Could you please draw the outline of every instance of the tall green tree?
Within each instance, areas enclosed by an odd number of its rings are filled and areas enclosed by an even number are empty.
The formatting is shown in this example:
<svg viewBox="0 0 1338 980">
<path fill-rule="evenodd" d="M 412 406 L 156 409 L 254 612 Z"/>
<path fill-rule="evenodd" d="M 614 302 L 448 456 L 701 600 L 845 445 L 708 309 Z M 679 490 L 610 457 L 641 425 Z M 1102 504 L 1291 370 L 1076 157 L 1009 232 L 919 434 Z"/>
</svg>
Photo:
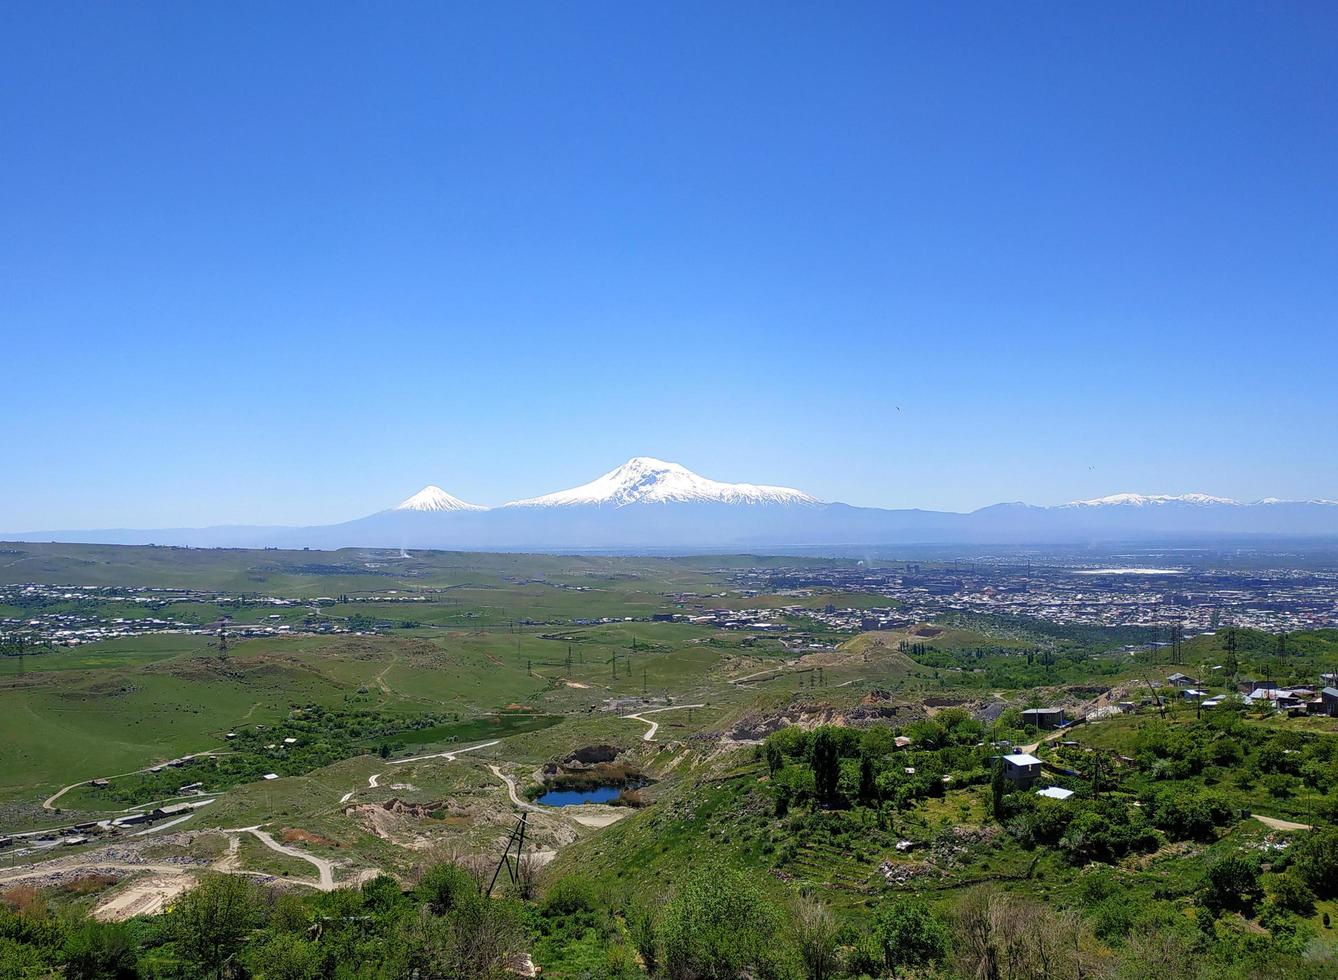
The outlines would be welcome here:
<svg viewBox="0 0 1338 980">
<path fill-rule="evenodd" d="M 201 973 L 221 979 L 225 967 L 241 947 L 244 940 L 259 921 L 259 900 L 252 884 L 238 875 L 209 874 L 202 879 L 200 884 L 177 900 L 170 913 L 170 929 L 182 956 L 197 967 Z"/>
<path fill-rule="evenodd" d="M 827 805 L 835 804 L 840 773 L 839 748 L 830 726 L 821 726 L 814 734 L 811 753 L 811 766 L 814 774 L 816 794 L 821 802 Z"/>
<path fill-rule="evenodd" d="M 942 962 L 948 954 L 949 938 L 947 927 L 927 905 L 914 899 L 903 899 L 883 905 L 876 911 L 874 921 L 874 935 L 882 949 L 885 966 L 895 972 L 904 968 L 919 968 Z"/>
</svg>

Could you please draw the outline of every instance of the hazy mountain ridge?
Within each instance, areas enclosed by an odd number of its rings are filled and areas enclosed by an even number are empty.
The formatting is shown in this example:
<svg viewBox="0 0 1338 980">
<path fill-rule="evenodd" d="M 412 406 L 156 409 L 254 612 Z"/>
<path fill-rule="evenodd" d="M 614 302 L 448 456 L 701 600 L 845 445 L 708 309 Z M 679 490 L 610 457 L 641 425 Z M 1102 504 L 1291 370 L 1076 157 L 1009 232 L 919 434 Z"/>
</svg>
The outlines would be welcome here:
<svg viewBox="0 0 1338 980">
<path fill-rule="evenodd" d="M 861 507 L 823 500 L 793 488 L 709 480 L 676 463 L 637 456 L 587 484 L 490 508 L 466 502 L 432 484 L 389 509 L 340 524 L 305 527 L 222 526 L 190 529 L 41 531 L 0 535 L 6 539 L 216 547 L 394 547 L 469 550 L 676 550 L 838 545 L 926 544 L 1076 544 L 1106 541 L 1199 538 L 1338 537 L 1338 504 L 1330 500 L 1288 501 L 1269 498 L 1249 504 L 1201 493 L 1148 495 L 1124 493 L 1051 507 L 1002 502 L 967 513 Z"/>
</svg>

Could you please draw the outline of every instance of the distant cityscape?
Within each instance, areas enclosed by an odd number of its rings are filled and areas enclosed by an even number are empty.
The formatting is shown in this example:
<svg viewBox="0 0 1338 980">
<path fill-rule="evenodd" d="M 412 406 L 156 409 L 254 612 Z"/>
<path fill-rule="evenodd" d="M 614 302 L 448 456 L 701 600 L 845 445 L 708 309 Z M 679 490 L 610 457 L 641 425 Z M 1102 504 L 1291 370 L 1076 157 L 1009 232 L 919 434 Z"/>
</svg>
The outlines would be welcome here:
<svg viewBox="0 0 1338 980">
<path fill-rule="evenodd" d="M 814 612 L 796 604 L 784 612 L 807 615 L 829 627 L 844 630 L 885 628 L 927 620 L 949 613 L 1020 616 L 1058 624 L 1165 628 L 1178 624 L 1187 636 L 1212 631 L 1223 625 L 1277 632 L 1338 626 L 1338 573 L 1289 569 L 1225 570 L 1048 566 L 977 561 L 937 566 L 915 562 L 873 567 L 836 566 L 818 570 L 801 566 L 752 568 L 733 573 L 732 579 L 745 594 L 792 594 L 797 598 L 831 590 L 887 596 L 888 608 L 825 608 Z"/>
<path fill-rule="evenodd" d="M 892 629 L 953 614 L 1022 617 L 1052 623 L 1110 627 L 1179 628 L 1187 637 L 1229 626 L 1277 633 L 1338 626 L 1338 573 L 1320 570 L 1052 566 L 985 560 L 942 563 L 765 564 L 722 571 L 737 590 L 730 596 L 706 596 L 688 592 L 663 595 L 668 612 L 622 619 L 674 619 L 722 628 L 774 633 Z M 0 641 L 69 646 L 152 633 L 256 637 L 303 633 L 373 632 L 418 625 L 407 610 L 415 603 L 438 601 L 440 589 L 400 590 L 298 599 L 259 594 L 187 589 L 78 586 L 28 583 L 0 587 Z M 832 592 L 885 597 L 886 603 L 843 604 L 838 598 L 818 606 L 807 600 Z M 577 618 L 522 621 L 519 626 L 609 622 Z M 344 603 L 377 604 L 378 614 L 340 612 Z M 774 600 L 750 609 L 746 600 L 763 595 L 794 599 L 778 606 Z M 458 625 L 469 625 L 480 614 L 462 608 Z M 581 587 L 528 580 L 568 591 Z"/>
</svg>

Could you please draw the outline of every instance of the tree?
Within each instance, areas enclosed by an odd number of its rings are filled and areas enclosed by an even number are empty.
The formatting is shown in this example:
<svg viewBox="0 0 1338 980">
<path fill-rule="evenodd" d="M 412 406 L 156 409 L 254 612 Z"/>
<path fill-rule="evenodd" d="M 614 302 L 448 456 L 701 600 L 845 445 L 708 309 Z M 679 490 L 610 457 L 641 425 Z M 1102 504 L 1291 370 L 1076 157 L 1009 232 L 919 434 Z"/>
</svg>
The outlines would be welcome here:
<svg viewBox="0 0 1338 980">
<path fill-rule="evenodd" d="M 906 967 L 921 967 L 941 962 L 948 954 L 948 931 L 942 921 L 924 904 L 914 899 L 902 899 L 878 908 L 874 918 L 874 936 L 882 947 L 885 966 L 894 970 Z"/>
<path fill-rule="evenodd" d="M 1315 895 L 1311 888 L 1295 874 L 1287 873 L 1274 878 L 1270 890 L 1273 903 L 1283 911 L 1307 917 L 1314 914 Z"/>
<path fill-rule="evenodd" d="M 101 923 L 88 919 L 79 923 L 66 937 L 64 952 L 66 966 L 64 975 L 72 980 L 131 980 L 137 976 L 137 951 L 125 925 L 121 923 Z"/>
<path fill-rule="evenodd" d="M 720 868 L 697 871 L 684 880 L 663 911 L 658 929 L 665 971 L 671 980 L 733 980 L 745 972 L 764 975 L 775 974 L 774 966 L 785 954 L 775 941 L 781 927 L 779 912 L 764 899 L 760 891 L 739 872 Z"/>
<path fill-rule="evenodd" d="M 1338 896 L 1338 828 L 1311 831 L 1297 845 L 1293 860 L 1296 869 L 1305 883 L 1321 898 L 1330 898 Z"/>
<path fill-rule="evenodd" d="M 179 898 L 171 909 L 170 926 L 180 952 L 203 972 L 222 978 L 224 967 L 237 951 L 258 918 L 259 907 L 254 887 L 238 875 L 210 874 L 203 877 L 199 885 Z"/>
<path fill-rule="evenodd" d="M 432 866 L 419 881 L 416 891 L 433 915 L 442 916 L 461 908 L 476 904 L 480 901 L 478 881 L 465 868 L 458 864 L 447 862 Z"/>
<path fill-rule="evenodd" d="M 876 797 L 876 771 L 874 761 L 868 754 L 862 754 L 859 761 L 859 772 L 858 795 L 860 801 L 866 804 L 871 803 Z"/>
<path fill-rule="evenodd" d="M 816 794 L 821 802 L 827 805 L 835 803 L 840 773 L 838 746 L 830 726 L 821 726 L 814 735 L 811 754 L 811 765 L 814 774 Z"/>
<path fill-rule="evenodd" d="M 829 907 L 824 903 L 811 896 L 802 896 L 796 903 L 794 914 L 794 928 L 796 944 L 809 980 L 825 980 L 836 975 L 839 960 L 837 950 L 838 927 Z"/>
<path fill-rule="evenodd" d="M 1220 912 L 1228 909 L 1251 910 L 1260 897 L 1259 871 L 1256 863 L 1245 858 L 1229 855 L 1214 862 L 1205 872 L 1202 883 L 1204 905 L 1213 911 Z"/>
<path fill-rule="evenodd" d="M 1006 784 L 1003 772 L 1003 765 L 1001 760 L 996 760 L 991 779 L 991 813 L 997 822 L 1003 820 L 1003 800 L 1006 790 Z"/>
</svg>

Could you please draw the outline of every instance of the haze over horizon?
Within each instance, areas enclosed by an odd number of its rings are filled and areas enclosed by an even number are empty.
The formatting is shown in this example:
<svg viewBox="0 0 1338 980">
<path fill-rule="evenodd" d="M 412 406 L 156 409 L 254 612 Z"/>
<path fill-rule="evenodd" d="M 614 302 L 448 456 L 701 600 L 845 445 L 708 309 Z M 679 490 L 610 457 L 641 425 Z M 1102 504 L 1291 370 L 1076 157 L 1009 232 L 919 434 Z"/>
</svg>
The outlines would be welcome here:
<svg viewBox="0 0 1338 980">
<path fill-rule="evenodd" d="M 9 477 L 0 481 L 0 529 L 332 523 L 391 506 L 430 482 L 466 501 L 489 505 L 578 485 L 638 454 L 676 461 L 714 480 L 774 484 L 857 505 L 963 511 L 1007 500 L 1049 505 L 1125 492 L 1315 499 L 1338 497 L 1338 329 L 1336 9 L 1319 5 L 1185 9 L 899 9 L 871 3 L 832 12 L 751 5 L 659 9 L 399 6 L 389 13 L 296 6 L 248 13 L 160 6 L 8 8 L 0 17 L 0 122 L 12 138 L 0 158 L 0 327 L 7 359 Z"/>
</svg>

